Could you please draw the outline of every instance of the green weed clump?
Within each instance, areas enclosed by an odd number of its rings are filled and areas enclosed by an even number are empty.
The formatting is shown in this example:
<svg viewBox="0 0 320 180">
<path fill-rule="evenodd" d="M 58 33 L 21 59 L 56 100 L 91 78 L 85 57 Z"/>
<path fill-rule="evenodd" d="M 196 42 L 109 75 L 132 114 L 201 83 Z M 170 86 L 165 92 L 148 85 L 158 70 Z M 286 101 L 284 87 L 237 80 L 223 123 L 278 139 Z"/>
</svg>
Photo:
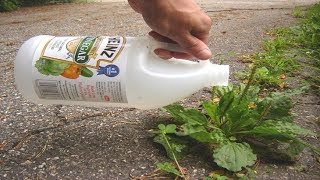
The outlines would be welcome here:
<svg viewBox="0 0 320 180">
<path fill-rule="evenodd" d="M 303 64 L 312 70 L 313 70 L 313 75 L 307 77 L 307 79 L 318 91 L 320 88 L 320 2 L 310 8 L 305 12 L 299 25 L 291 29 L 292 33 L 292 36 L 294 36 L 295 47 L 300 50 L 301 54 L 302 54 L 310 60 Z"/>
<path fill-rule="evenodd" d="M 167 164 L 158 164 L 159 168 L 176 176 L 184 177 L 182 169 L 177 161 L 189 153 L 194 154 L 192 147 L 201 146 L 201 154 L 207 153 L 211 160 L 221 167 L 226 169 L 230 172 L 248 171 L 249 167 L 254 165 L 257 159 L 257 155 L 264 158 L 286 161 L 294 161 L 296 156 L 307 146 L 313 148 L 315 152 L 320 153 L 318 149 L 311 146 L 302 140 L 300 136 L 310 136 L 315 134 L 308 130 L 302 128 L 293 122 L 293 117 L 290 112 L 293 105 L 290 97 L 303 92 L 305 88 L 280 93 L 276 92 L 271 93 L 265 97 L 261 97 L 260 88 L 256 86 L 247 85 L 233 86 L 219 88 L 215 88 L 212 93 L 212 100 L 203 102 L 202 109 L 185 108 L 176 104 L 168 106 L 164 108 L 173 118 L 172 124 L 159 124 L 157 130 L 151 131 L 155 134 L 154 141 L 162 145 L 166 150 L 168 155 L 176 164 L 176 166 Z M 179 167 L 174 171 L 175 167 Z"/>
<path fill-rule="evenodd" d="M 320 79 L 320 22 L 320 2 L 303 12 L 300 8 L 294 11 L 294 16 L 300 18 L 300 22 L 295 26 L 288 28 L 280 28 L 276 29 L 271 32 L 272 38 L 264 42 L 263 47 L 263 52 L 251 54 L 252 62 L 253 62 L 248 69 L 237 74 L 238 78 L 243 80 L 248 79 L 250 74 L 248 70 L 253 67 L 257 68 L 256 76 L 254 77 L 253 82 L 263 87 L 269 87 L 284 88 L 287 80 L 291 77 L 295 77 L 301 75 L 301 71 L 309 71 L 313 72 L 303 76 L 303 79 L 307 80 L 313 87 L 319 89 Z"/>
<path fill-rule="evenodd" d="M 1 0 L 0 3 L 0 12 L 8 11 L 12 11 L 18 9 L 18 8 L 20 5 L 19 1 L 17 0 Z"/>
</svg>

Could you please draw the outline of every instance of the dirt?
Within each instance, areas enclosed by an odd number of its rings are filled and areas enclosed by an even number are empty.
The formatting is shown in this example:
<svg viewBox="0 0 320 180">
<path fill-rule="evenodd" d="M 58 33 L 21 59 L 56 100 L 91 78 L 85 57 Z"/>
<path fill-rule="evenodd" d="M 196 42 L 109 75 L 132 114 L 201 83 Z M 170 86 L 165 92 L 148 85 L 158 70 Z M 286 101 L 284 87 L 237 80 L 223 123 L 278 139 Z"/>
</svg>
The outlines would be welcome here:
<svg viewBox="0 0 320 180">
<path fill-rule="evenodd" d="M 18 49 L 24 41 L 33 36 L 44 34 L 60 36 L 71 35 L 90 35 L 94 36 L 105 35 L 144 36 L 150 30 L 139 15 L 133 12 L 125 2 L 99 3 L 55 5 L 20 9 L 18 11 L 0 14 L 0 84 L 0 179 L 129 179 L 130 175 L 137 176 L 154 171 L 156 162 L 168 161 L 164 151 L 152 142 L 151 136 L 147 131 L 163 120 L 168 120 L 168 115 L 160 110 L 143 110 L 120 108 L 92 108 L 76 106 L 48 106 L 33 104 L 25 100 L 15 88 L 13 74 L 13 62 Z M 292 4 L 272 7 L 266 6 L 245 6 L 235 10 L 229 3 L 227 7 L 220 4 L 211 4 L 204 0 L 201 4 L 213 21 L 209 45 L 214 54 L 213 62 L 223 61 L 231 66 L 231 82 L 236 84 L 233 73 L 243 69 L 247 65 L 239 61 L 239 56 L 246 55 L 259 50 L 263 39 L 268 38 L 268 31 L 273 28 L 294 25 L 296 21 L 292 16 Z M 310 150 L 306 149 L 298 158 L 296 164 L 269 163 L 261 161 L 257 166 L 257 179 L 306 179 L 311 180 L 320 178 L 320 168 L 315 156 Z M 319 98 L 311 94 L 295 98 L 296 106 L 292 112 L 297 115 L 296 122 L 318 134 L 319 130 L 318 120 L 320 109 Z M 200 179 L 215 169 L 212 163 L 204 161 L 204 158 L 189 156 L 181 161 L 181 165 L 187 169 L 192 179 Z M 196 93 L 190 98 L 180 101 L 187 106 L 198 106 L 200 100 L 208 99 L 210 94 L 206 88 Z M 320 145 L 317 136 L 306 140 L 311 143 Z"/>
</svg>

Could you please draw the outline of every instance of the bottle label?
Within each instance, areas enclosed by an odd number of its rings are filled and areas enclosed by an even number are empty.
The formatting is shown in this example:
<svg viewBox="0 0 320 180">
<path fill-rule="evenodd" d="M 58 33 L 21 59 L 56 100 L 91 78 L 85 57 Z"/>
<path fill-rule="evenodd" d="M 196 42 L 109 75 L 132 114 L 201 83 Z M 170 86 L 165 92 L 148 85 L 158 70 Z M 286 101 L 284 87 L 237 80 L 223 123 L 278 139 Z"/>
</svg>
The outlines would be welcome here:
<svg viewBox="0 0 320 180">
<path fill-rule="evenodd" d="M 70 100 L 77 101 L 96 101 L 114 103 L 125 103 L 127 102 L 125 81 L 126 67 L 126 52 L 124 48 L 126 41 L 124 37 L 115 36 L 113 37 L 101 36 L 99 37 L 55 37 L 48 41 L 42 51 L 39 59 L 34 62 L 33 74 L 35 91 L 40 99 Z"/>
</svg>

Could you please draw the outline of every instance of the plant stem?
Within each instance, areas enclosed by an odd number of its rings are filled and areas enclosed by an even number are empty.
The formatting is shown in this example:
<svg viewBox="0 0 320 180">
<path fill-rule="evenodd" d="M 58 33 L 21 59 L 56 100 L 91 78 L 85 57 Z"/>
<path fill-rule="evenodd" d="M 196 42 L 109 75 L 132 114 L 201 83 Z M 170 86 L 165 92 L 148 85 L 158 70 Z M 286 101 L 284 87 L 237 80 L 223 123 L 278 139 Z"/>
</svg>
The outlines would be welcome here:
<svg viewBox="0 0 320 180">
<path fill-rule="evenodd" d="M 247 93 L 249 89 L 250 85 L 251 86 L 254 75 L 256 72 L 257 67 L 258 66 L 254 65 L 251 72 L 248 82 L 239 99 L 238 105 L 239 104 L 240 104 L 241 101 Z"/>
<path fill-rule="evenodd" d="M 167 144 L 170 149 L 171 152 L 176 165 L 177 165 L 178 168 L 180 172 L 183 179 L 187 179 L 185 176 L 183 171 L 181 167 L 178 162 L 174 152 L 173 151 L 171 145 L 168 140 L 165 134 L 163 133 L 161 133 Z"/>
<path fill-rule="evenodd" d="M 263 119 L 267 114 L 271 107 L 272 103 L 271 101 L 264 109 L 262 113 L 261 114 L 260 118 L 258 120 L 257 124 L 259 125 L 262 121 Z"/>
</svg>

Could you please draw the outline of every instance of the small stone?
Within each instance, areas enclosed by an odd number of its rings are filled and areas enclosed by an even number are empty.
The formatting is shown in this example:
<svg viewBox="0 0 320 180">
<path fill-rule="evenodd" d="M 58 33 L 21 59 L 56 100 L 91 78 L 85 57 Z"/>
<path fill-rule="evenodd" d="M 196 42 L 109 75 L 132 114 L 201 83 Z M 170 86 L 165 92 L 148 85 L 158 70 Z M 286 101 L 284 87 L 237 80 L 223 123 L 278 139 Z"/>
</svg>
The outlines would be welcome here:
<svg viewBox="0 0 320 180">
<path fill-rule="evenodd" d="M 290 166 L 289 165 L 288 169 L 292 170 L 296 169 L 294 167 Z"/>
<path fill-rule="evenodd" d="M 32 164 L 32 161 L 28 160 L 24 161 L 26 162 L 21 163 L 21 165 L 28 165 Z"/>
<path fill-rule="evenodd" d="M 44 161 L 42 164 L 37 167 L 41 169 L 43 168 L 47 165 L 46 164 Z"/>
<path fill-rule="evenodd" d="M 57 157 L 53 157 L 55 158 L 52 158 L 52 160 L 59 160 L 61 158 Z"/>
</svg>

